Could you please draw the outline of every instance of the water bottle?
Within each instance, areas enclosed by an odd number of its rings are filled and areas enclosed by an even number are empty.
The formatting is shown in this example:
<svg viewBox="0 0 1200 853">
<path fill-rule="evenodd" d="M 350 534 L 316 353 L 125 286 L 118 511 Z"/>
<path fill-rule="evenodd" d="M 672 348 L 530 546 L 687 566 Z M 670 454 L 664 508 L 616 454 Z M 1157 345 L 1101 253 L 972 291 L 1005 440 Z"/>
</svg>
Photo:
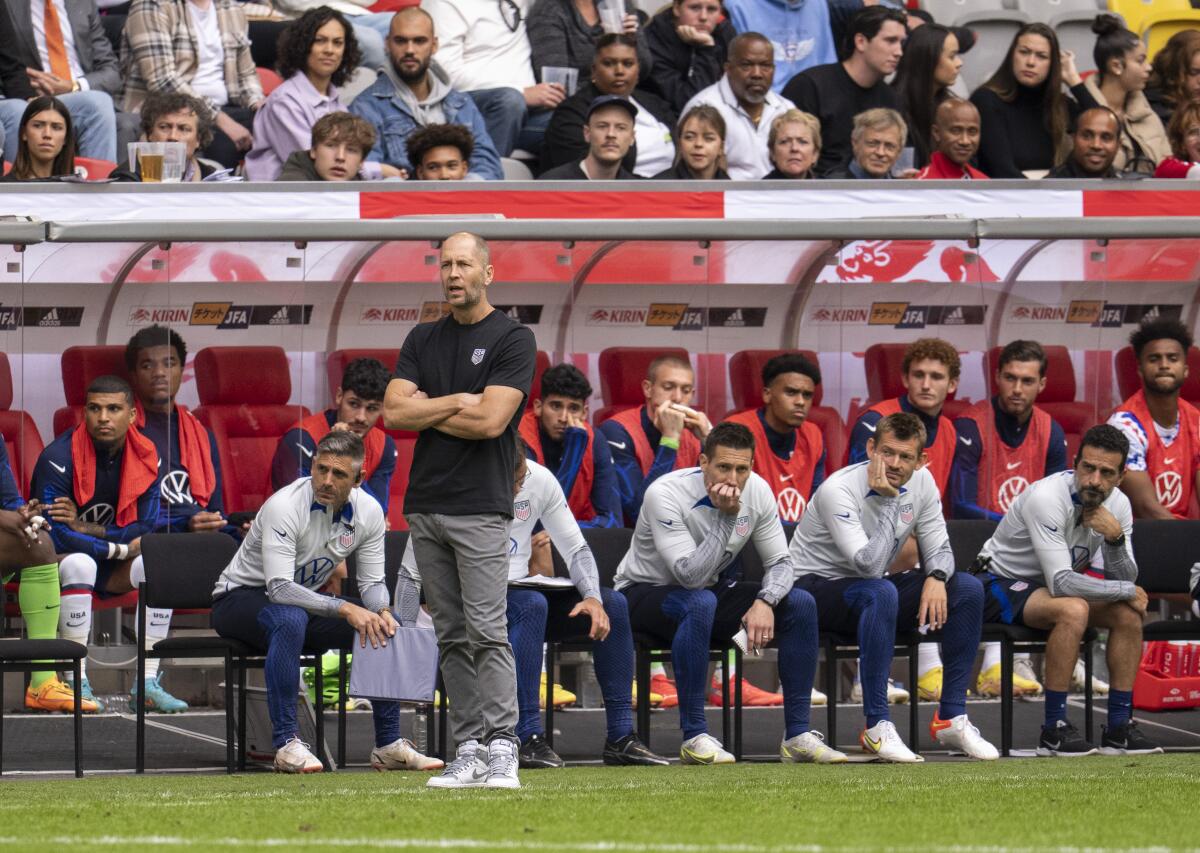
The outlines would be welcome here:
<svg viewBox="0 0 1200 853">
<path fill-rule="evenodd" d="M 413 736 L 412 740 L 417 751 L 423 754 L 427 754 L 428 750 L 428 720 L 427 716 L 428 706 L 423 704 L 416 706 L 413 727 Z"/>
</svg>

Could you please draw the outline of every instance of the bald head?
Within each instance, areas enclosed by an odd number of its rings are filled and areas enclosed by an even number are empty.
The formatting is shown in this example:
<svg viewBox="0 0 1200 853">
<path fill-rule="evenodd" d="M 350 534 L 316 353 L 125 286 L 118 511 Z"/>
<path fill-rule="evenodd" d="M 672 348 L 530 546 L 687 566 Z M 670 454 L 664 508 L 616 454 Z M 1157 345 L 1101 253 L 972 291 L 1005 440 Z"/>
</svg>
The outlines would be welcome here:
<svg viewBox="0 0 1200 853">
<path fill-rule="evenodd" d="M 391 63 L 400 79 L 410 87 L 424 84 L 431 60 L 438 47 L 432 16 L 418 6 L 411 6 L 398 11 L 392 18 L 386 45 Z"/>
<path fill-rule="evenodd" d="M 1082 112 L 1078 117 L 1074 134 L 1072 156 L 1082 172 L 1091 177 L 1108 177 L 1120 146 L 1121 127 L 1116 115 L 1111 109 L 1104 107 L 1093 107 Z"/>
<path fill-rule="evenodd" d="M 965 166 L 975 155 L 979 149 L 981 126 L 980 117 L 977 109 L 971 102 L 956 98 L 949 98 L 942 102 L 937 108 L 931 134 L 931 139 L 934 149 L 942 154 L 958 166 Z"/>
</svg>

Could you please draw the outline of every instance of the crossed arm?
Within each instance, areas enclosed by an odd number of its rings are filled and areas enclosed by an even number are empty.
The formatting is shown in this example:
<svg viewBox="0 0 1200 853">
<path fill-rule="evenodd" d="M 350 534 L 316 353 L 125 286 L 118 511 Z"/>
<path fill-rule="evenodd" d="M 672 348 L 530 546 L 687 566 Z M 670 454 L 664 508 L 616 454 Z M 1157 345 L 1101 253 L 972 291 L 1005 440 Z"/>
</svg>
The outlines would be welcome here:
<svg viewBox="0 0 1200 853">
<path fill-rule="evenodd" d="M 384 403 L 384 420 L 388 428 L 418 431 L 432 428 L 454 437 L 476 440 L 496 438 L 502 434 L 525 397 L 519 389 L 507 386 L 487 386 L 481 394 L 458 393 L 430 399 L 419 391 L 415 383 L 405 379 L 395 378 L 388 385 Z"/>
</svg>

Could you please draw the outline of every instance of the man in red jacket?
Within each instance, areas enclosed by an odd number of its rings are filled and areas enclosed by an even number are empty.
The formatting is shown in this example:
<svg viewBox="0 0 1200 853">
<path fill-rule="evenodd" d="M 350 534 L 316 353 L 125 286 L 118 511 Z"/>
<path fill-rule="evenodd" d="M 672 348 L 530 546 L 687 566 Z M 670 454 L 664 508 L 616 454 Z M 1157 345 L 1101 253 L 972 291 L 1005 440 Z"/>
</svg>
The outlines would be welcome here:
<svg viewBox="0 0 1200 853">
<path fill-rule="evenodd" d="M 931 130 L 931 141 L 935 149 L 927 166 L 918 173 L 917 179 L 982 180 L 989 179 L 987 175 L 970 165 L 970 160 L 975 157 L 980 145 L 981 124 L 978 109 L 969 101 L 951 97 L 940 104 L 935 114 L 935 120 Z"/>
</svg>

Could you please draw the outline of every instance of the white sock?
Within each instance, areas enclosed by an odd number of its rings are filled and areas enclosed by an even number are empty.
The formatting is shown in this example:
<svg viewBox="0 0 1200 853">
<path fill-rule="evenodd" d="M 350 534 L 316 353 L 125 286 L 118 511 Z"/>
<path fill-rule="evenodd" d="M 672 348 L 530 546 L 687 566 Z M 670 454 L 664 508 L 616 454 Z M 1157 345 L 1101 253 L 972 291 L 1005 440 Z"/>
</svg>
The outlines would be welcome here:
<svg viewBox="0 0 1200 853">
<path fill-rule="evenodd" d="M 918 676 L 922 677 L 932 669 L 943 666 L 938 645 L 931 643 L 923 643 L 918 646 Z"/>
<path fill-rule="evenodd" d="M 543 652 L 541 664 L 541 671 L 544 678 L 547 674 L 545 653 L 546 649 L 546 645 L 544 643 L 543 648 Z"/>
<path fill-rule="evenodd" d="M 64 593 L 61 597 L 59 628 L 59 637 L 87 646 L 92 622 L 92 611 L 93 605 L 91 589 L 74 594 Z M 87 655 L 81 659 L 81 677 L 86 680 L 87 676 Z"/>
<path fill-rule="evenodd" d="M 76 642 L 86 647 L 90 636 L 93 606 L 92 597 L 97 575 L 97 562 L 86 554 L 74 553 L 63 557 L 59 565 L 59 577 L 62 590 L 59 626 L 59 638 Z M 87 679 L 86 666 L 87 660 L 86 655 L 81 661 L 81 678 Z"/>
<path fill-rule="evenodd" d="M 167 637 L 173 611 L 169 609 L 148 608 L 146 614 L 146 634 L 142 641 L 145 649 L 149 650 L 159 641 Z M 148 680 L 157 677 L 161 662 L 160 658 L 147 656 L 145 666 L 145 676 Z"/>
<path fill-rule="evenodd" d="M 650 673 L 651 677 L 660 676 L 666 677 L 667 675 L 664 665 L 660 662 L 653 662 L 650 667 Z"/>
<path fill-rule="evenodd" d="M 993 666 L 1000 664 L 1001 658 L 1001 644 L 998 642 L 988 642 L 983 644 L 984 654 L 981 669 L 985 672 Z"/>
<path fill-rule="evenodd" d="M 861 684 L 860 669 L 861 671 L 861 659 L 856 658 L 855 663 L 854 680 L 854 684 L 859 685 Z"/>
</svg>

